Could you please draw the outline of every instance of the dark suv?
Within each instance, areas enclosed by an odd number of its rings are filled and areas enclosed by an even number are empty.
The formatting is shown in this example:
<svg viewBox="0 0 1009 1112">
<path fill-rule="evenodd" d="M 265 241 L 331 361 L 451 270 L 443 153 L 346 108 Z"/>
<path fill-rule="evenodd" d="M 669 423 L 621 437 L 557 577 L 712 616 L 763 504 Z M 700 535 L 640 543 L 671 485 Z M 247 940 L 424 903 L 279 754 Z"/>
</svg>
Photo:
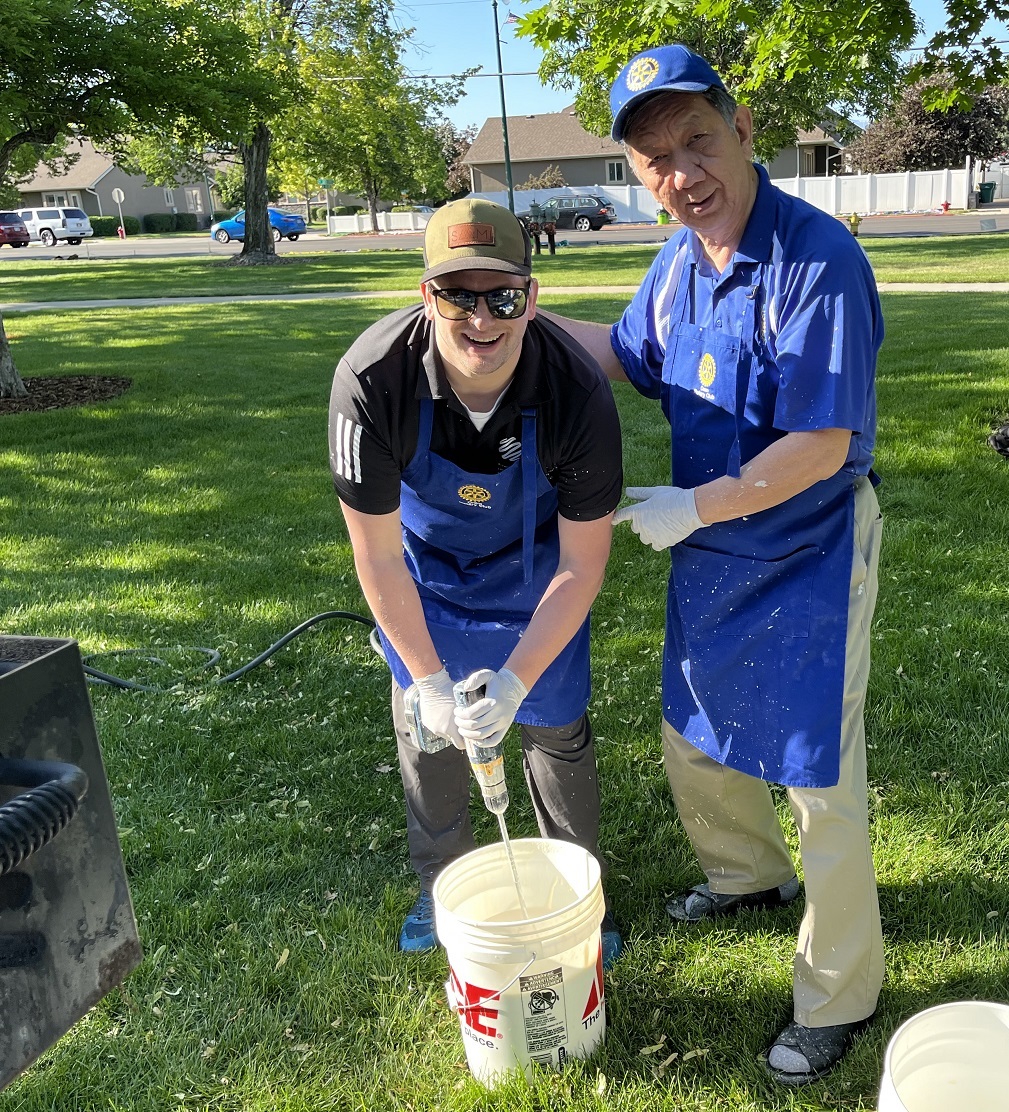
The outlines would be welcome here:
<svg viewBox="0 0 1009 1112">
<path fill-rule="evenodd" d="M 30 235 L 24 222 L 16 212 L 8 211 L 0 211 L 0 245 L 9 244 L 12 248 L 27 247 L 30 240 Z"/>
<path fill-rule="evenodd" d="M 540 224 L 553 222 L 558 229 L 571 228 L 580 231 L 597 230 L 605 225 L 616 221 L 615 209 L 610 203 L 595 195 L 556 196 L 540 204 Z M 529 212 L 520 213 L 518 217 L 526 222 L 530 219 Z"/>
</svg>

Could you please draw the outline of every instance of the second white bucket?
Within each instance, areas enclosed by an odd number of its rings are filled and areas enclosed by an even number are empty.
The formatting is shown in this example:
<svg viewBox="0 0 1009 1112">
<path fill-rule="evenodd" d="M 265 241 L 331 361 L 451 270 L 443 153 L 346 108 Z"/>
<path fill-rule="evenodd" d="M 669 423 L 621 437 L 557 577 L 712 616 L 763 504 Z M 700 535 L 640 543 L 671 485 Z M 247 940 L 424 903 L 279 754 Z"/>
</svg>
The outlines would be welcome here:
<svg viewBox="0 0 1009 1112">
<path fill-rule="evenodd" d="M 459 1015 L 468 1065 L 476 1078 L 490 1087 L 518 1068 L 529 1074 L 533 1063 L 558 1068 L 570 1057 L 586 1057 L 604 1040 L 605 1012 L 600 927 L 605 908 L 598 861 L 586 851 L 569 843 L 544 839 L 518 839 L 511 842 L 528 918 L 521 911 L 504 845 L 497 843 L 477 849 L 444 868 L 433 888 L 437 934 L 448 955 L 450 975 L 446 988 L 450 1005 Z"/>
<path fill-rule="evenodd" d="M 962 1001 L 940 1005 L 915 1014 L 900 1026 L 891 1039 L 886 1051 L 878 1112 L 990 1112 L 1007 1107 L 1009 1088 L 1009 1005 L 983 1001 Z"/>
</svg>

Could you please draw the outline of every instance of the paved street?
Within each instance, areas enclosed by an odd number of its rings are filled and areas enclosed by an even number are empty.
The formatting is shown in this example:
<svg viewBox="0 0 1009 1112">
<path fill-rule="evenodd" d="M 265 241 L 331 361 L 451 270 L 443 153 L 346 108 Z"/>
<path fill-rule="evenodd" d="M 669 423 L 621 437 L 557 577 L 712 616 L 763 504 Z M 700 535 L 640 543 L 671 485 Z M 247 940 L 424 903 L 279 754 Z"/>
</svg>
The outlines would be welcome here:
<svg viewBox="0 0 1009 1112">
<path fill-rule="evenodd" d="M 235 242 L 222 246 L 205 234 L 197 237 L 132 237 L 124 241 L 103 238 L 89 240 L 76 247 L 61 245 L 49 249 L 35 243 L 24 250 L 3 252 L 0 259 L 50 259 L 75 254 L 83 258 L 110 259 L 136 257 L 205 256 L 225 258 L 238 253 L 242 246 Z M 982 209 L 956 214 L 914 214 L 864 217 L 859 232 L 861 238 L 944 235 L 961 235 L 1009 231 L 1009 199 L 986 205 Z M 318 232 L 307 232 L 295 244 L 285 239 L 277 246 L 280 255 L 312 252 L 404 249 L 411 250 L 422 247 L 423 233 L 386 233 L 378 235 L 345 235 L 330 237 Z M 660 243 L 678 230 L 678 223 L 669 226 L 617 224 L 592 232 L 562 231 L 556 239 L 572 245 Z"/>
</svg>

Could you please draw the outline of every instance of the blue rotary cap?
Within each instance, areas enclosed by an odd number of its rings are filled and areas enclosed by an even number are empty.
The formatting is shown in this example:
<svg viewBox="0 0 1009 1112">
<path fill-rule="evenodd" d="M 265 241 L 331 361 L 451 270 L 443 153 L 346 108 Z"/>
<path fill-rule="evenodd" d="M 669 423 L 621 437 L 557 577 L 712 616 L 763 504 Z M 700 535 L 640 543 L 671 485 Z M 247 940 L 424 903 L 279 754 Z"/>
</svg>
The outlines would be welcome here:
<svg viewBox="0 0 1009 1112">
<path fill-rule="evenodd" d="M 611 87 L 610 104 L 613 117 L 611 136 L 616 142 L 624 139 L 624 130 L 632 109 L 639 106 L 644 99 L 664 91 L 702 93 L 713 87 L 725 90 L 722 80 L 706 60 L 682 44 L 674 44 L 640 52 L 626 64 Z"/>
</svg>

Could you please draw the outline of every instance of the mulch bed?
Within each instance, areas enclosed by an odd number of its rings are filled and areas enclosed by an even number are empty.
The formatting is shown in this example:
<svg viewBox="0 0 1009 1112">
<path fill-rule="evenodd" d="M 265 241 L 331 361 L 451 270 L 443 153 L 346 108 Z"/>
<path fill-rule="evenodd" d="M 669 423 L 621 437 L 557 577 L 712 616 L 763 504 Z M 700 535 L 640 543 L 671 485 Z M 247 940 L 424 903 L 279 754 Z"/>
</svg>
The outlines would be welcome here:
<svg viewBox="0 0 1009 1112">
<path fill-rule="evenodd" d="M 109 400 L 120 396 L 130 388 L 133 380 L 126 377 L 77 375 L 73 376 L 44 376 L 30 377 L 23 380 L 29 395 L 23 398 L 0 398 L 0 415 L 18 413 L 48 411 Z"/>
</svg>

